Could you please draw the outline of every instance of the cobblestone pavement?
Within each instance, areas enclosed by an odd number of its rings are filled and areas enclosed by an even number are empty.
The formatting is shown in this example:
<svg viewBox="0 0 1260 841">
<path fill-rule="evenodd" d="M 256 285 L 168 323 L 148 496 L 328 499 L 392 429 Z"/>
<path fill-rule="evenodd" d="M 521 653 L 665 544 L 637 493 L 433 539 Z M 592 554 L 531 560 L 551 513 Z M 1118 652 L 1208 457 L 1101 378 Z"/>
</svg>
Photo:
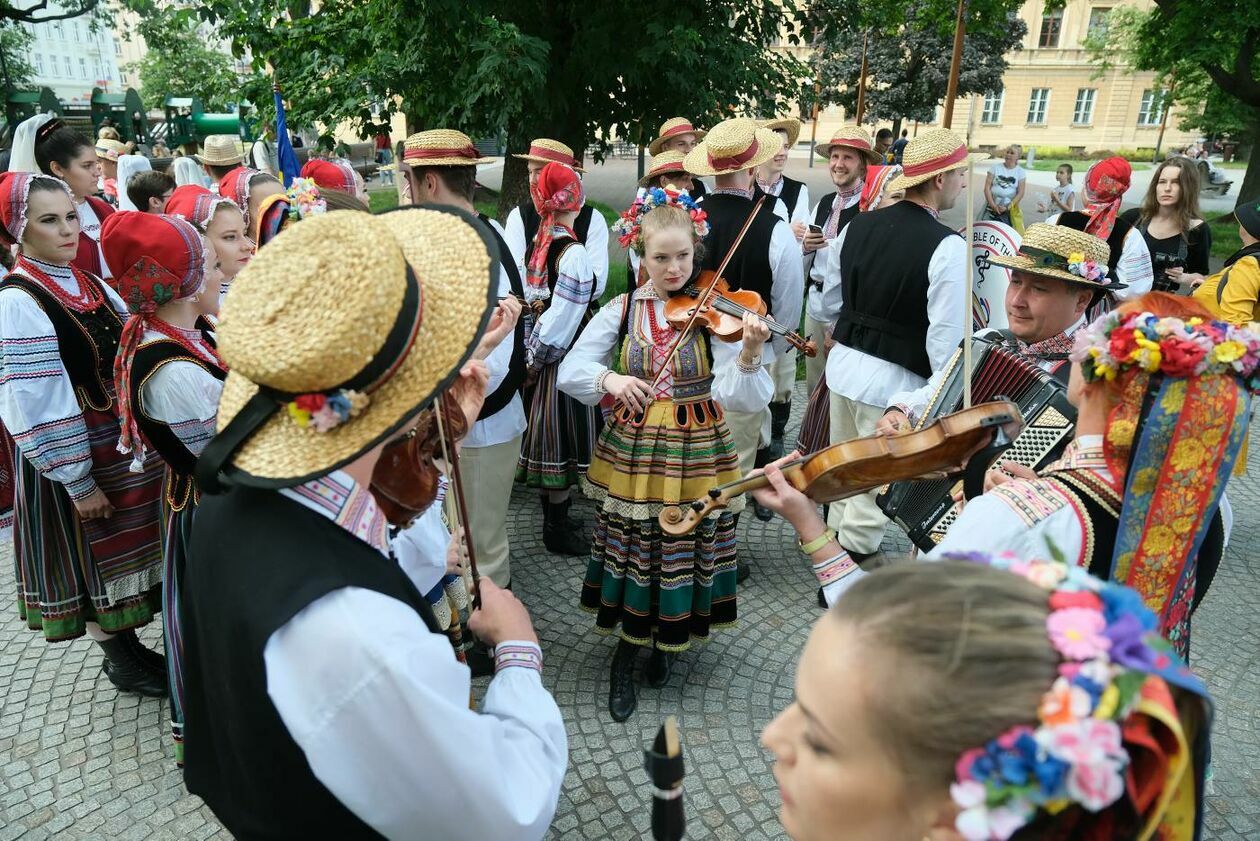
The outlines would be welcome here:
<svg viewBox="0 0 1260 841">
<path fill-rule="evenodd" d="M 784 837 L 777 820 L 778 796 L 758 735 L 774 713 L 790 702 L 796 658 L 810 625 L 818 616 L 811 576 L 785 523 L 742 517 L 740 549 L 753 566 L 753 576 L 740 593 L 740 627 L 683 656 L 669 684 L 661 690 L 642 688 L 638 713 L 623 725 L 611 722 L 605 710 L 611 639 L 591 634 L 589 618 L 575 608 L 584 563 L 544 554 L 541 544 L 541 512 L 527 493 L 516 494 L 512 529 L 516 591 L 532 609 L 546 654 L 545 679 L 566 717 L 570 739 L 570 766 L 550 838 L 566 840 L 649 837 L 650 804 L 640 752 L 666 714 L 679 715 L 687 758 L 686 801 L 690 837 L 751 841 Z M 47 646 L 8 611 L 0 624 L 0 839 L 228 839 L 199 799 L 187 795 L 165 747 L 165 703 L 116 693 L 100 672 L 100 656 L 86 640 Z M 1208 799 L 1208 839 L 1260 839 L 1260 622 L 1260 563 L 1253 549 L 1260 541 L 1260 480 L 1255 473 L 1230 485 L 1236 520 L 1228 554 L 1195 625 L 1194 663 L 1217 697 L 1214 795 Z M 11 552 L 3 550 L 0 588 L 12 593 Z M 151 626 L 142 635 L 150 645 L 158 645 L 159 631 Z M 590 519 L 593 510 L 585 504 L 574 511 Z M 885 548 L 905 548 L 905 542 L 890 538 Z"/>
</svg>

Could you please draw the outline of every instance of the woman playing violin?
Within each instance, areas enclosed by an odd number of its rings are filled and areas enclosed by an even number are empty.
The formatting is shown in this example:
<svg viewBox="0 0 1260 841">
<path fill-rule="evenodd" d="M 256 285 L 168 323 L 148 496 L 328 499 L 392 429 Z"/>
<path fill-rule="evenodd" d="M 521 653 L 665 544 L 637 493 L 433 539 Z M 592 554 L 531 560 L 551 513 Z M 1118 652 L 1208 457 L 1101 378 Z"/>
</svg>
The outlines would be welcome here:
<svg viewBox="0 0 1260 841">
<path fill-rule="evenodd" d="M 681 333 L 665 319 L 666 301 L 692 282 L 700 265 L 696 249 L 708 226 L 701 211 L 681 206 L 685 200 L 673 192 L 655 191 L 636 202 L 619 223 L 623 243 L 640 253 L 648 281 L 607 304 L 586 328 L 559 368 L 559 389 L 590 406 L 608 397 L 615 401 L 614 414 L 601 432 L 583 488 L 599 505 L 590 562 L 581 593 L 581 608 L 596 614 L 596 630 L 611 634 L 620 626 L 620 639 L 611 663 L 609 709 L 614 720 L 625 721 L 638 702 L 633 669 L 641 647 L 652 648 L 645 679 L 656 688 L 667 683 L 677 653 L 708 637 L 711 628 L 732 625 L 736 618 L 735 522 L 732 510 L 724 510 L 703 521 L 694 533 L 675 538 L 663 534 L 657 520 L 662 507 L 694 499 L 714 485 L 740 478 L 737 456 L 722 411 L 758 412 L 768 405 L 774 385 L 761 364 L 761 352 L 770 330 L 755 314 L 744 315 L 742 344 L 716 342 L 695 326 Z"/>
</svg>

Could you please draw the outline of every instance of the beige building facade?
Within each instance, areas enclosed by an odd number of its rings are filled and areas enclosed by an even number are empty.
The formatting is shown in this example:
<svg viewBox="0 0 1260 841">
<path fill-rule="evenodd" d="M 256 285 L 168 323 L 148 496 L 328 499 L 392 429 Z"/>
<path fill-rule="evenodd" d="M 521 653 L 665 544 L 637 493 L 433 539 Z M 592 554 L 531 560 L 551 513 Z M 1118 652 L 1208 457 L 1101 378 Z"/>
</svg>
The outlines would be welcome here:
<svg viewBox="0 0 1260 841">
<path fill-rule="evenodd" d="M 966 135 L 970 146 L 978 148 L 998 148 L 1015 142 L 1024 146 L 1064 148 L 1077 151 L 1153 149 L 1157 144 L 1164 115 L 1160 105 L 1161 94 L 1154 73 L 1114 68 L 1097 77 L 1084 43 L 1090 32 L 1106 26 L 1111 9 L 1130 5 L 1145 11 L 1153 7 L 1153 0 L 1069 0 L 1061 10 L 1050 11 L 1043 0 L 1027 0 L 1018 14 L 1028 27 L 1021 49 L 1010 53 L 1002 91 L 995 95 L 961 97 L 955 104 L 952 128 Z M 1184 146 L 1197 139 L 1197 134 L 1177 129 L 1177 111 L 1169 112 L 1161 150 Z M 840 108 L 833 106 L 819 114 L 817 135 L 821 140 L 850 118 Z M 911 134 L 939 123 L 902 124 Z M 795 50 L 804 59 L 809 51 Z M 938 121 L 944 109 L 937 108 Z"/>
</svg>

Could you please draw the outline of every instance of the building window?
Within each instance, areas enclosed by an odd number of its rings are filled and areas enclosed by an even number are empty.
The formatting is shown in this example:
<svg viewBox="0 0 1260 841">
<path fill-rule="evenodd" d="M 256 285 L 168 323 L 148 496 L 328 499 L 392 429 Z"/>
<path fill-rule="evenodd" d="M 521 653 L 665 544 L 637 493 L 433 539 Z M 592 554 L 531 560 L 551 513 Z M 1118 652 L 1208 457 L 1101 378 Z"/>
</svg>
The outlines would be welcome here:
<svg viewBox="0 0 1260 841">
<path fill-rule="evenodd" d="M 57 21 L 54 25 L 54 29 L 56 36 L 60 39 L 64 39 L 63 23 Z"/>
<path fill-rule="evenodd" d="M 116 56 L 121 56 L 122 52 L 121 48 L 121 44 L 118 40 L 114 40 L 114 50 Z"/>
<path fill-rule="evenodd" d="M 1073 119 L 1073 125 L 1088 125 L 1092 123 L 1092 115 L 1095 99 L 1096 89 L 1090 88 L 1078 89 L 1074 110 Z"/>
<path fill-rule="evenodd" d="M 34 66 L 37 74 L 41 76 L 44 72 L 43 58 L 41 54 L 37 53 L 34 56 Z"/>
<path fill-rule="evenodd" d="M 88 78 L 87 66 L 86 59 L 81 57 L 79 60 L 80 70 L 80 78 L 84 79 Z"/>
<path fill-rule="evenodd" d="M 1042 17 L 1039 41 L 1039 47 L 1046 48 L 1055 48 L 1059 46 L 1060 33 L 1062 25 L 1063 13 L 1062 8 L 1057 10 L 1045 12 Z"/>
<path fill-rule="evenodd" d="M 1094 40 L 1101 41 L 1105 40 L 1107 35 L 1108 22 L 1108 18 L 1111 8 L 1091 8 L 1087 31 L 1087 37 Z"/>
<path fill-rule="evenodd" d="M 1001 116 L 1004 97 L 1004 90 L 994 93 L 986 94 L 983 105 L 981 120 L 981 124 L 992 125 L 1001 123 Z"/>
<path fill-rule="evenodd" d="M 68 78 L 72 78 L 72 74 L 71 61 L 69 56 L 62 56 L 64 72 L 64 77 Z"/>
<path fill-rule="evenodd" d="M 1045 123 L 1050 89 L 1046 88 L 1034 88 L 1031 92 L 1026 123 L 1034 125 L 1040 125 Z"/>
<path fill-rule="evenodd" d="M 1146 89 L 1142 93 L 1137 122 L 1139 126 L 1157 126 L 1163 121 L 1163 92 Z"/>
</svg>

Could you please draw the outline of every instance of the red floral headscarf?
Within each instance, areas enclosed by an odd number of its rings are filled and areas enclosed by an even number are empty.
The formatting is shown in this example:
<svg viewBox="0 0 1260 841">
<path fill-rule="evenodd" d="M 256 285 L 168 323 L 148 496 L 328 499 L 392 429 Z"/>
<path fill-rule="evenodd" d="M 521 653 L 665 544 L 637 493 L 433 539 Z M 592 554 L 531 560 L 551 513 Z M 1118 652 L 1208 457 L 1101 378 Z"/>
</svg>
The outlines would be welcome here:
<svg viewBox="0 0 1260 841">
<path fill-rule="evenodd" d="M 1129 189 L 1132 170 L 1130 163 L 1122 157 L 1112 157 L 1096 162 L 1087 170 L 1084 185 L 1085 211 L 1091 218 L 1084 231 L 1105 240 L 1110 236 L 1125 193 Z"/>
<path fill-rule="evenodd" d="M 548 253 L 553 240 L 553 226 L 557 225 L 555 218 L 558 213 L 577 211 L 584 206 L 584 192 L 582 183 L 576 171 L 570 166 L 553 162 L 546 165 L 541 171 L 536 182 L 531 188 L 531 195 L 535 209 L 540 214 L 540 222 L 533 240 L 534 248 L 527 267 L 527 278 L 526 297 L 530 302 L 547 300 L 551 295 L 548 280 Z M 572 229 L 566 228 L 568 235 L 577 238 Z"/>
<path fill-rule="evenodd" d="M 876 209 L 880 206 L 887 185 L 895 178 L 902 174 L 902 167 L 898 165 L 870 165 L 867 169 L 859 202 L 859 211 L 864 212 Z"/>
</svg>

